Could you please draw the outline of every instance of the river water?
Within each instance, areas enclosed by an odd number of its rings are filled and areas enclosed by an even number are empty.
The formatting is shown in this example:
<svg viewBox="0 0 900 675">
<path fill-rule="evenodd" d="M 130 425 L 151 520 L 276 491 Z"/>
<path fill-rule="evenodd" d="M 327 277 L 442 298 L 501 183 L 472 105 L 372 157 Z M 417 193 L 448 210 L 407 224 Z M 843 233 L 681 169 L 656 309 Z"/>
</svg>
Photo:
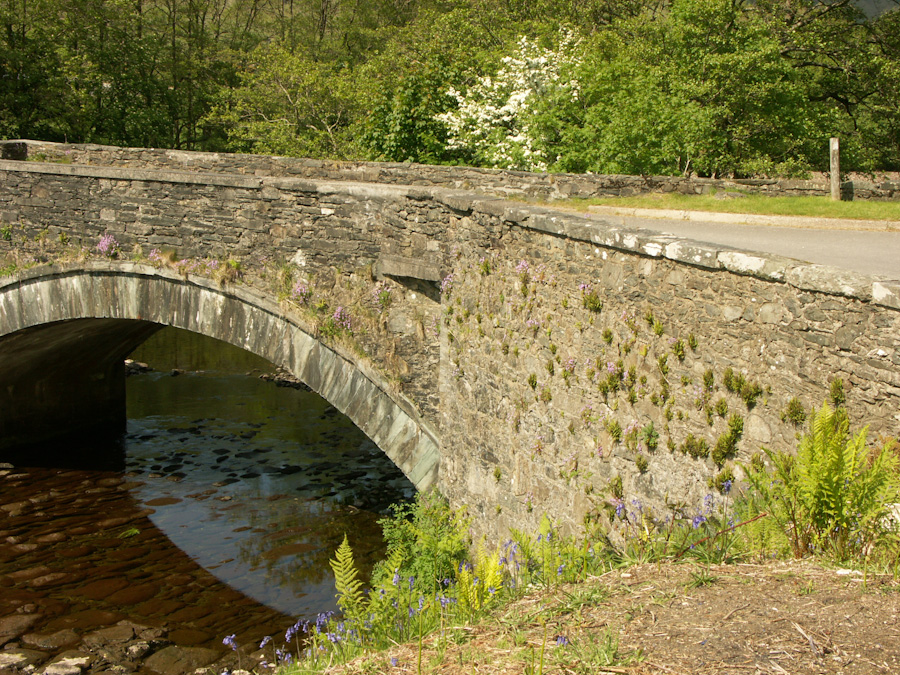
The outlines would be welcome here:
<svg viewBox="0 0 900 675">
<path fill-rule="evenodd" d="M 221 650 L 221 637 L 233 633 L 248 642 L 284 629 L 297 618 L 334 608 L 333 581 L 328 562 L 345 533 L 364 568 L 382 553 L 378 519 L 392 503 L 412 497 L 415 488 L 350 421 L 314 393 L 258 378 L 273 366 L 226 344 L 165 328 L 134 355 L 156 370 L 128 377 L 128 432 L 116 447 L 97 448 L 89 442 L 71 442 L 16 458 L 0 479 L 0 645 L 54 655 L 68 649 L 85 650 L 103 628 L 126 622 L 165 631 L 158 643 Z M 110 462 L 120 464 L 123 451 L 125 470 L 109 470 Z"/>
</svg>

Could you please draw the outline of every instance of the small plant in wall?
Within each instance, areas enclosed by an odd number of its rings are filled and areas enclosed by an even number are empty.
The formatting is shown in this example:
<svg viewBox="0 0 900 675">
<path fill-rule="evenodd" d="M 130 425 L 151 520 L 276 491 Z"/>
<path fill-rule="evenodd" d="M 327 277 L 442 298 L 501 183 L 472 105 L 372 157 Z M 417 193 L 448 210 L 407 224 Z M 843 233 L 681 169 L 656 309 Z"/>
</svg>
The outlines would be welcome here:
<svg viewBox="0 0 900 675">
<path fill-rule="evenodd" d="M 708 480 L 708 485 L 710 488 L 718 490 L 721 494 L 728 494 L 730 491 L 735 479 L 733 468 L 729 466 L 721 470 L 716 476 L 712 477 Z"/>
<path fill-rule="evenodd" d="M 805 423 L 807 415 L 805 408 L 798 398 L 792 397 L 781 414 L 781 418 L 783 422 L 788 422 L 796 427 L 800 427 Z"/>
<path fill-rule="evenodd" d="M 835 378 L 830 385 L 830 389 L 829 398 L 833 406 L 837 408 L 841 407 L 845 404 L 846 400 L 844 389 L 844 384 L 842 378 Z"/>
<path fill-rule="evenodd" d="M 440 284 L 440 288 L 442 299 L 447 300 L 451 297 L 452 293 L 453 286 L 454 280 L 454 276 L 451 272 L 442 279 Z"/>
<path fill-rule="evenodd" d="M 714 462 L 719 466 L 723 466 L 727 458 L 734 455 L 737 443 L 743 433 L 744 421 L 742 417 L 735 413 L 729 418 L 728 427 L 728 431 L 720 436 L 717 440 L 716 444 L 712 451 L 711 456 Z"/>
<path fill-rule="evenodd" d="M 756 382 L 747 380 L 742 373 L 736 373 L 729 367 L 723 372 L 723 384 L 727 390 L 740 396 L 743 400 L 748 410 L 752 410 L 755 405 L 757 400 L 763 393 L 762 387 Z"/>
<path fill-rule="evenodd" d="M 304 280 L 299 280 L 291 287 L 290 300 L 297 304 L 304 306 L 307 306 L 312 296 L 312 291 L 308 282 Z"/>
<path fill-rule="evenodd" d="M 641 474 L 646 473 L 649 467 L 649 462 L 647 458 L 642 454 L 638 454 L 635 459 L 636 467 Z"/>
<path fill-rule="evenodd" d="M 372 293 L 372 298 L 377 307 L 383 312 L 391 305 L 393 300 L 392 289 L 385 281 L 380 281 L 374 286 Z"/>
<path fill-rule="evenodd" d="M 580 284 L 579 288 L 582 296 L 582 303 L 584 308 L 591 312 L 598 313 L 602 310 L 602 301 L 596 291 L 590 284 Z"/>
<path fill-rule="evenodd" d="M 352 334 L 352 325 L 350 313 L 344 306 L 338 306 L 331 316 L 327 318 L 320 327 L 320 332 L 323 336 L 330 337 L 336 337 L 342 334 Z"/>
<path fill-rule="evenodd" d="M 640 434 L 641 440 L 648 450 L 648 451 L 652 452 L 658 448 L 659 435 L 654 426 L 653 422 L 651 421 L 643 427 Z"/>
<path fill-rule="evenodd" d="M 120 252 L 119 244 L 114 236 L 109 233 L 105 233 L 100 239 L 96 248 L 99 253 L 104 256 L 111 259 L 116 258 Z"/>
<path fill-rule="evenodd" d="M 690 456 L 696 459 L 703 459 L 709 456 L 709 446 L 705 439 L 697 438 L 692 434 L 689 433 L 680 447 L 681 452 Z"/>
</svg>

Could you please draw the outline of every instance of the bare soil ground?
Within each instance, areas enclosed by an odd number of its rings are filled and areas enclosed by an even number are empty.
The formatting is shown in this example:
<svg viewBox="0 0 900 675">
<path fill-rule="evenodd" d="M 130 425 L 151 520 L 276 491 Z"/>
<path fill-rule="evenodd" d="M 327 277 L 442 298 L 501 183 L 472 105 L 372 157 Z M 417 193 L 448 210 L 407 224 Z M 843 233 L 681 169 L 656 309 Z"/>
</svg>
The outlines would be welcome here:
<svg viewBox="0 0 900 675">
<path fill-rule="evenodd" d="M 448 627 L 442 639 L 436 635 L 425 639 L 421 654 L 421 672 L 453 675 L 527 673 L 607 673 L 645 675 L 771 674 L 776 675 L 852 675 L 900 673 L 900 585 L 894 577 L 853 573 L 808 562 L 781 561 L 764 564 L 739 564 L 706 568 L 690 564 L 642 565 L 615 571 L 581 584 L 535 593 L 507 607 L 476 627 Z M 419 645 L 407 643 L 388 652 L 356 660 L 342 671 L 349 673 L 419 673 Z"/>
</svg>

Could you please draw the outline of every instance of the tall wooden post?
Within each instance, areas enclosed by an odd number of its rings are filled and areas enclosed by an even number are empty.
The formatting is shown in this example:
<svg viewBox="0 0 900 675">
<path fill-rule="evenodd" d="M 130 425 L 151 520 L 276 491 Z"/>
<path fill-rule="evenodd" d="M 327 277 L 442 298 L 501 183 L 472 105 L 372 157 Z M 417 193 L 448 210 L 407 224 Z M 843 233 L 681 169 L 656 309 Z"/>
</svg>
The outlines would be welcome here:
<svg viewBox="0 0 900 675">
<path fill-rule="evenodd" d="M 834 137 L 830 139 L 830 183 L 831 199 L 834 201 L 841 201 L 840 163 L 839 139 Z"/>
</svg>

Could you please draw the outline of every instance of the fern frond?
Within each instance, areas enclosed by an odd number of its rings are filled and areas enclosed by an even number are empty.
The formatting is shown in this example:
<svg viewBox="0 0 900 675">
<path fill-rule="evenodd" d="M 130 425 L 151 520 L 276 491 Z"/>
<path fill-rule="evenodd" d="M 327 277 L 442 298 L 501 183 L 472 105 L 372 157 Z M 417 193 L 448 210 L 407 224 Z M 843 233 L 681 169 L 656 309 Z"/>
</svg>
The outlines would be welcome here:
<svg viewBox="0 0 900 675">
<path fill-rule="evenodd" d="M 353 560 L 352 550 L 346 535 L 336 552 L 335 559 L 331 560 L 330 564 L 335 575 L 336 598 L 339 606 L 347 618 L 359 618 L 362 614 L 364 599 L 362 588 L 362 583 L 358 578 L 358 573 Z"/>
</svg>

